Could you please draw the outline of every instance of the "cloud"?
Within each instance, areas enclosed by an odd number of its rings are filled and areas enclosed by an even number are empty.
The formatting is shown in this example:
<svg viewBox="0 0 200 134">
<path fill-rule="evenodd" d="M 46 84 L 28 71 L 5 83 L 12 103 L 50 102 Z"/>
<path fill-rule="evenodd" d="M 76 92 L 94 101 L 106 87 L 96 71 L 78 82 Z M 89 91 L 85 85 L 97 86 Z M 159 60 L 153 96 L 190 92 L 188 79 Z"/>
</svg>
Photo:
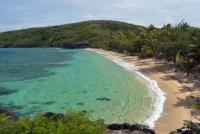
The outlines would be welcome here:
<svg viewBox="0 0 200 134">
<path fill-rule="evenodd" d="M 192 25 L 200 27 L 200 17 L 199 13 L 200 9 L 200 1 L 198 0 L 149 0 L 47 0 L 43 1 L 39 0 L 14 0 L 10 1 L 6 0 L 8 1 L 1 2 L 0 9 L 0 17 L 1 15 L 0 24 L 0 31 L 15 29 L 19 29 L 24 27 L 41 26 L 62 24 L 67 23 L 80 21 L 92 19 L 103 19 L 116 20 L 139 24 L 145 25 L 154 24 L 157 26 L 161 26 L 166 23 L 170 23 L 175 24 L 179 22 L 183 19 Z"/>
</svg>

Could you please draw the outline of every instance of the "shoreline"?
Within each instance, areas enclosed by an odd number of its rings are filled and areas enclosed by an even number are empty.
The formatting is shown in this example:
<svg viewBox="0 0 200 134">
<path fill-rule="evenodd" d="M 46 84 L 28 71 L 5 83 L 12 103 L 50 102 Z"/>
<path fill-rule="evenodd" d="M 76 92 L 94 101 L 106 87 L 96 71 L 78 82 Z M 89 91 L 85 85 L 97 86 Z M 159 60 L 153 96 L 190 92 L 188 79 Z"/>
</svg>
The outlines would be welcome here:
<svg viewBox="0 0 200 134">
<path fill-rule="evenodd" d="M 152 91 L 156 97 L 156 99 L 154 105 L 154 110 L 152 114 L 149 118 L 148 117 L 144 123 L 151 127 L 149 128 L 154 128 L 158 134 L 167 134 L 170 132 L 182 127 L 184 119 L 185 120 L 200 121 L 197 119 L 191 114 L 193 111 L 187 107 L 189 104 L 190 100 L 187 100 L 188 96 L 191 95 L 191 91 L 181 92 L 182 88 L 183 87 L 188 86 L 188 89 L 189 88 L 191 84 L 186 83 L 182 83 L 172 77 L 168 78 L 164 78 L 171 73 L 173 73 L 170 75 L 174 75 L 177 73 L 173 72 L 169 73 L 165 71 L 171 70 L 170 66 L 165 63 L 159 63 L 159 65 L 154 61 L 150 59 L 143 60 L 139 60 L 137 57 L 133 56 L 127 56 L 116 52 L 108 51 L 100 49 L 85 49 L 87 50 L 95 52 L 102 55 L 121 66 L 129 70 L 135 71 L 138 75 L 147 81 L 151 89 L 151 93 Z M 163 68 L 157 69 L 156 67 L 164 64 Z M 185 99 L 186 101 L 184 102 L 178 102 Z M 184 104 L 179 104 L 181 103 L 186 103 Z M 155 123 L 155 128 L 154 126 Z"/>
<path fill-rule="evenodd" d="M 166 99 L 165 94 L 160 88 L 158 85 L 157 81 L 151 79 L 142 73 L 140 71 L 134 64 L 130 63 L 125 61 L 119 57 L 109 55 L 110 52 L 108 51 L 93 49 L 87 49 L 87 50 L 95 52 L 101 55 L 115 63 L 120 66 L 129 71 L 133 72 L 146 82 L 149 91 L 151 95 L 154 102 L 154 104 L 152 104 L 152 108 L 151 113 L 143 123 L 143 124 L 149 126 L 152 130 L 155 126 L 155 121 L 157 121 L 160 117 L 163 111 L 164 103 Z M 155 97 L 155 98 L 152 97 L 156 96 Z"/>
</svg>

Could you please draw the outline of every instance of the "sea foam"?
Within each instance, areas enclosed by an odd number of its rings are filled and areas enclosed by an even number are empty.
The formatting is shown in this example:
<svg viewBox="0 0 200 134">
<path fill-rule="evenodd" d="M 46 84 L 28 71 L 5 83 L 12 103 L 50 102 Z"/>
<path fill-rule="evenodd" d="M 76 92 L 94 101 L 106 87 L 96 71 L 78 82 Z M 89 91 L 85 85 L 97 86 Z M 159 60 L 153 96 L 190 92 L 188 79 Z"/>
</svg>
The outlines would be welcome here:
<svg viewBox="0 0 200 134">
<path fill-rule="evenodd" d="M 113 62 L 124 68 L 129 71 L 136 73 L 139 76 L 146 81 L 149 88 L 150 94 L 151 92 L 152 98 L 154 103 L 152 107 L 153 107 L 153 110 L 151 111 L 151 115 L 148 117 L 147 118 L 143 123 L 151 128 L 154 128 L 155 122 L 156 121 L 159 119 L 163 111 L 164 103 L 166 99 L 165 94 L 159 87 L 157 83 L 158 82 L 149 78 L 139 71 L 139 70 L 134 64 L 127 62 L 116 56 L 108 55 L 103 52 L 99 51 L 95 51 L 95 52 L 105 56 L 105 57 L 109 59 Z"/>
</svg>

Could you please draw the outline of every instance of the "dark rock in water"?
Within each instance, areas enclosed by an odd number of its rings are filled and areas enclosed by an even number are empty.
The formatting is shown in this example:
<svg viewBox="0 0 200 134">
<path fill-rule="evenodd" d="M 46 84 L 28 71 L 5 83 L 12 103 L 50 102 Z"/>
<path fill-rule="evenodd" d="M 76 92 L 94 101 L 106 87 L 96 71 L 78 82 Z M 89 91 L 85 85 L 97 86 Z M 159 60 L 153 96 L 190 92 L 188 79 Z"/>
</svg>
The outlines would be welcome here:
<svg viewBox="0 0 200 134">
<path fill-rule="evenodd" d="M 80 105 L 80 106 L 85 104 L 83 102 L 79 102 L 77 103 L 76 104 L 76 105 Z"/>
<path fill-rule="evenodd" d="M 122 125 L 120 124 L 111 124 L 107 126 L 108 129 L 113 130 L 121 130 L 122 129 Z"/>
<path fill-rule="evenodd" d="M 55 103 L 55 101 L 49 101 L 41 104 L 50 105 L 51 105 Z"/>
<path fill-rule="evenodd" d="M 11 113 L 7 111 L 0 109 L 0 114 L 4 114 L 2 115 L 6 116 L 6 119 L 9 120 L 17 121 L 18 119 L 18 117 Z"/>
<path fill-rule="evenodd" d="M 137 131 L 136 129 L 136 131 L 122 130 L 119 131 L 115 130 L 107 130 L 106 134 L 148 134 L 146 133 L 141 131 Z"/>
<path fill-rule="evenodd" d="M 143 125 L 136 124 L 132 125 L 131 124 L 130 130 L 133 131 L 137 131 L 135 130 L 140 131 L 146 134 L 155 134 L 155 131 L 150 129 L 149 128 L 149 127 Z"/>
<path fill-rule="evenodd" d="M 82 113 L 84 113 L 84 114 L 88 112 L 85 110 L 83 110 Z"/>
<path fill-rule="evenodd" d="M 125 124 L 112 124 L 107 126 L 107 132 L 105 133 L 110 134 L 155 134 L 155 131 L 150 129 L 146 126 L 135 124 L 131 125 L 127 123 L 123 123 Z"/>
<path fill-rule="evenodd" d="M 87 93 L 87 91 L 83 91 L 83 93 Z"/>
<path fill-rule="evenodd" d="M 143 128 L 143 129 L 139 131 L 145 132 L 145 134 L 155 134 L 155 131 L 147 128 Z"/>
<path fill-rule="evenodd" d="M 130 129 L 131 125 L 127 123 L 123 123 L 125 124 L 122 124 L 122 129 Z"/>
<path fill-rule="evenodd" d="M 138 130 L 142 130 L 142 125 L 134 124 L 132 125 L 131 125 L 130 129 L 131 131 Z"/>
<path fill-rule="evenodd" d="M 134 131 L 133 131 L 129 133 L 124 133 L 127 134 L 152 134 L 150 133 L 149 133 L 141 131 L 136 130 Z"/>
<path fill-rule="evenodd" d="M 18 92 L 15 90 L 7 89 L 7 88 L 0 87 L 0 96 L 8 95 Z"/>
<path fill-rule="evenodd" d="M 102 101 L 111 101 L 111 99 L 104 97 L 100 98 L 98 98 L 95 100 Z"/>
<path fill-rule="evenodd" d="M 45 117 L 49 119 L 57 121 L 58 120 L 62 120 L 64 117 L 64 115 L 60 113 L 56 113 L 48 112 L 44 114 L 43 113 L 43 117 Z"/>
</svg>

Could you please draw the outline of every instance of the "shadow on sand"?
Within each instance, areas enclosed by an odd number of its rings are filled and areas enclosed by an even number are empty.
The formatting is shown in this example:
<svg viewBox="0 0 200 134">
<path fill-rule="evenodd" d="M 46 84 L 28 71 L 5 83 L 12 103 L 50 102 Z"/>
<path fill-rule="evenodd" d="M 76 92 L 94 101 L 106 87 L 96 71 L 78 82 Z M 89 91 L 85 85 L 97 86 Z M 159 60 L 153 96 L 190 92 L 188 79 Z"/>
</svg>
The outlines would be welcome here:
<svg viewBox="0 0 200 134">
<path fill-rule="evenodd" d="M 187 74 L 177 69 L 173 63 L 170 63 L 162 61 L 161 62 L 157 62 L 155 63 L 156 65 L 146 67 L 142 69 L 139 69 L 143 72 L 147 74 L 153 74 L 159 71 L 160 72 L 165 73 L 165 75 L 160 79 L 167 80 L 175 80 L 181 84 L 182 85 L 180 89 L 177 89 L 177 94 L 181 93 L 185 93 L 188 92 L 188 94 L 185 98 L 185 99 L 178 98 L 177 97 L 178 101 L 174 106 L 175 107 L 183 107 L 191 110 L 191 115 L 195 116 L 193 117 L 200 121 L 200 110 L 191 108 L 191 104 L 194 103 L 194 99 L 192 98 L 193 96 L 200 97 L 200 74 L 192 73 L 188 76 L 187 75 Z M 150 59 L 148 63 L 148 61 L 144 61 L 138 62 L 139 63 L 134 65 L 138 66 L 143 66 L 147 65 L 151 63 L 152 65 L 152 59 L 150 62 Z"/>
</svg>

